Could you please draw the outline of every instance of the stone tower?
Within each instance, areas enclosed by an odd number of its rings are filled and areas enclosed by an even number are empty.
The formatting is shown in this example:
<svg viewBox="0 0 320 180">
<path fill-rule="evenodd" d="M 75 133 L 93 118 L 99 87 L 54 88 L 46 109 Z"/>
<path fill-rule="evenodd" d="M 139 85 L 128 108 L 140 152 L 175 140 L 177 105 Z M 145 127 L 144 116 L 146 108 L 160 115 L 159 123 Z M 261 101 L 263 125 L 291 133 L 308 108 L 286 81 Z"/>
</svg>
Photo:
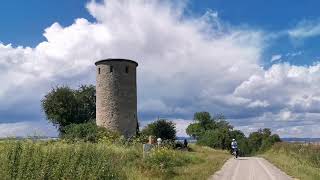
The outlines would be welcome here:
<svg viewBox="0 0 320 180">
<path fill-rule="evenodd" d="M 136 133 L 138 123 L 137 116 L 137 100 L 136 77 L 136 70 L 138 63 L 134 61 L 125 59 L 106 59 L 95 62 L 96 68 L 96 122 L 98 126 L 101 126 L 111 130 L 119 132 L 126 137 L 130 137 L 135 135 Z"/>
</svg>

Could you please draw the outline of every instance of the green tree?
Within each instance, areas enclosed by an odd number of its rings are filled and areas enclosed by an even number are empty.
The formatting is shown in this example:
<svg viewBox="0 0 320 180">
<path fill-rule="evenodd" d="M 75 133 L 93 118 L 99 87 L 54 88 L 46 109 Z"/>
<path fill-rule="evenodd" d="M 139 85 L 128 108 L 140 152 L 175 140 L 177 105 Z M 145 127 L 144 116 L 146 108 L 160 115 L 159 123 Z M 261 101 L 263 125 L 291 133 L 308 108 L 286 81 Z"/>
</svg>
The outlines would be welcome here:
<svg viewBox="0 0 320 180">
<path fill-rule="evenodd" d="M 281 142 L 281 140 L 278 134 L 274 134 L 270 136 L 270 138 L 273 143 L 280 142 Z"/>
<path fill-rule="evenodd" d="M 209 146 L 209 147 L 221 149 L 230 149 L 230 142 L 231 144 L 230 136 L 227 129 L 215 129 L 213 130 L 207 130 L 199 139 L 197 143 L 201 145 Z"/>
<path fill-rule="evenodd" d="M 269 128 L 266 128 L 262 129 L 261 133 L 263 134 L 263 138 L 267 138 L 271 136 L 272 133 L 270 129 Z"/>
<path fill-rule="evenodd" d="M 224 119 L 224 116 L 222 120 L 219 116 L 219 119 L 214 121 L 216 122 L 215 124 L 216 128 L 221 129 L 226 129 L 231 131 L 233 128 L 232 124 L 231 126 L 229 122 Z"/>
<path fill-rule="evenodd" d="M 188 135 L 193 137 L 197 139 L 201 138 L 201 136 L 205 134 L 206 131 L 218 129 L 225 129 L 225 132 L 229 131 L 233 129 L 233 126 L 230 125 L 229 122 L 226 121 L 224 116 L 222 115 L 211 116 L 210 113 L 206 112 L 196 112 L 194 115 L 194 123 L 191 124 L 187 127 L 186 132 Z"/>
<path fill-rule="evenodd" d="M 272 134 L 271 130 L 267 128 L 263 128 L 265 129 L 260 129 L 257 131 L 250 134 L 248 138 L 249 144 L 253 152 L 259 152 L 264 151 L 271 147 L 274 143 L 279 142 L 281 141 L 279 136 L 276 134 Z"/>
<path fill-rule="evenodd" d="M 175 125 L 172 121 L 164 120 L 166 119 L 161 119 L 149 124 L 142 130 L 142 134 L 149 136 L 150 135 L 160 138 L 164 140 L 175 140 L 176 136 L 176 129 Z"/>
<path fill-rule="evenodd" d="M 74 123 L 78 123 L 77 120 L 78 120 L 75 116 L 77 113 L 77 100 L 76 98 L 73 90 L 66 86 L 61 86 L 63 87 L 57 87 L 52 89 L 42 100 L 42 106 L 48 120 L 58 127 L 60 131 L 61 132 L 65 126 Z"/>
<path fill-rule="evenodd" d="M 263 136 L 261 132 L 261 130 L 256 131 L 258 132 L 254 132 L 250 133 L 250 134 L 248 138 L 249 143 L 253 153 L 257 152 L 260 148 L 262 144 Z"/>
<path fill-rule="evenodd" d="M 75 96 L 77 100 L 77 105 L 78 109 L 77 118 L 79 122 L 85 122 L 91 119 L 95 119 L 96 115 L 96 91 L 95 86 L 91 85 L 81 85 L 78 89 L 74 91 Z"/>
<path fill-rule="evenodd" d="M 212 121 L 210 113 L 206 112 L 196 112 L 194 115 L 194 121 L 200 124 L 200 127 L 204 129 L 205 130 L 211 129 L 210 128 L 212 125 Z"/>
<path fill-rule="evenodd" d="M 64 131 L 64 127 L 70 124 L 76 124 L 88 122 L 91 119 L 95 119 L 95 111 L 96 113 L 95 104 L 95 87 L 91 85 L 89 86 L 80 86 L 80 88 L 76 90 L 71 89 L 71 88 L 66 86 L 56 87 L 51 90 L 41 101 L 43 110 L 44 110 L 47 119 L 56 126 L 59 130 L 62 135 Z"/>
<path fill-rule="evenodd" d="M 233 126 L 227 121 L 223 115 L 219 115 L 212 116 L 207 112 L 196 112 L 194 115 L 194 122 L 187 127 L 186 131 L 188 135 L 193 137 L 197 139 L 197 144 L 208 146 L 213 148 L 226 149 L 231 149 L 231 140 L 236 139 L 238 143 L 238 147 L 241 153 L 247 155 L 254 153 L 263 151 L 267 149 L 272 146 L 275 142 L 279 142 L 280 140 L 279 136 L 275 134 L 272 135 L 271 130 L 267 128 L 261 129 L 257 131 L 250 134 L 248 139 L 241 130 L 233 130 Z"/>
<path fill-rule="evenodd" d="M 191 124 L 187 127 L 186 132 L 188 135 L 198 139 L 202 135 L 203 135 L 205 131 L 215 129 L 216 126 L 215 121 L 208 112 L 196 112 L 194 115 L 194 123 Z"/>
<path fill-rule="evenodd" d="M 198 123 L 193 123 L 189 125 L 186 130 L 186 133 L 190 136 L 196 139 L 198 139 L 205 131 L 205 129 L 201 127 L 202 126 Z"/>
</svg>

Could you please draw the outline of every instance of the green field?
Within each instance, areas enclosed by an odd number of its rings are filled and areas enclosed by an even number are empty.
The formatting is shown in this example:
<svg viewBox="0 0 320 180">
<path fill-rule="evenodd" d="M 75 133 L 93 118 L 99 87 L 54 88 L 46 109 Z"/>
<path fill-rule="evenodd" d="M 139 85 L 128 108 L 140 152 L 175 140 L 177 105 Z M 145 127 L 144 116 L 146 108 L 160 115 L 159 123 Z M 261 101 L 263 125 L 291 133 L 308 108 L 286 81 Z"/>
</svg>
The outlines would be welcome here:
<svg viewBox="0 0 320 180">
<path fill-rule="evenodd" d="M 62 141 L 34 142 L 26 140 L 23 141 L 5 140 L 0 142 L 0 175 L 1 179 L 167 179 L 170 177 L 172 179 L 206 179 L 221 167 L 226 160 L 230 157 L 227 152 L 215 150 L 206 147 L 192 146 L 191 151 L 182 151 L 165 148 L 157 149 L 151 152 L 146 158 L 142 159 L 142 144 L 130 144 L 90 143 L 79 142 L 73 143 L 67 143 Z"/>
<path fill-rule="evenodd" d="M 284 171 L 289 175 L 302 180 L 320 180 L 320 145 L 305 144 L 281 143 L 277 143 L 268 151 L 262 155 L 264 157 Z"/>
</svg>

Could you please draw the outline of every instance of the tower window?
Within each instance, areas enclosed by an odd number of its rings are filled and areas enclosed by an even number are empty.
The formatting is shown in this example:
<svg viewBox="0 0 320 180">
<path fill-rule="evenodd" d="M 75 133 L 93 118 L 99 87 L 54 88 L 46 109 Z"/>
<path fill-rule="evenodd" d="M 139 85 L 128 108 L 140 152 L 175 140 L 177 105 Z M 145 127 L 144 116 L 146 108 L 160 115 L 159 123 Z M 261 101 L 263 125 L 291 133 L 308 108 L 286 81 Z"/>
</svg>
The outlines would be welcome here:
<svg viewBox="0 0 320 180">
<path fill-rule="evenodd" d="M 113 66 L 110 66 L 110 73 L 113 72 Z"/>
<path fill-rule="evenodd" d="M 98 74 L 100 74 L 100 68 L 98 68 Z"/>
<path fill-rule="evenodd" d="M 126 66 L 125 71 L 127 73 L 129 73 L 129 68 L 130 67 Z"/>
</svg>

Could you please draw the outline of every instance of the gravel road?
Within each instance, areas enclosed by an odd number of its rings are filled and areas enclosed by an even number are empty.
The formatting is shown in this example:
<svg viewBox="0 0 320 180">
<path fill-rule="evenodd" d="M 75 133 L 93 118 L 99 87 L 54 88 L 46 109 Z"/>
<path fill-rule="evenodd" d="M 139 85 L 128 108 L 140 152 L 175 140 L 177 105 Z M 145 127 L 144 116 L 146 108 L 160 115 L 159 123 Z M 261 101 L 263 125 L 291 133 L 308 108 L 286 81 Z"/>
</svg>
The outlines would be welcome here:
<svg viewBox="0 0 320 180">
<path fill-rule="evenodd" d="M 241 157 L 237 159 L 232 158 L 227 161 L 224 165 L 221 170 L 217 172 L 211 177 L 210 176 L 210 180 L 290 180 L 294 179 L 290 177 L 270 163 L 264 159 L 263 158 L 253 157 Z"/>
</svg>

